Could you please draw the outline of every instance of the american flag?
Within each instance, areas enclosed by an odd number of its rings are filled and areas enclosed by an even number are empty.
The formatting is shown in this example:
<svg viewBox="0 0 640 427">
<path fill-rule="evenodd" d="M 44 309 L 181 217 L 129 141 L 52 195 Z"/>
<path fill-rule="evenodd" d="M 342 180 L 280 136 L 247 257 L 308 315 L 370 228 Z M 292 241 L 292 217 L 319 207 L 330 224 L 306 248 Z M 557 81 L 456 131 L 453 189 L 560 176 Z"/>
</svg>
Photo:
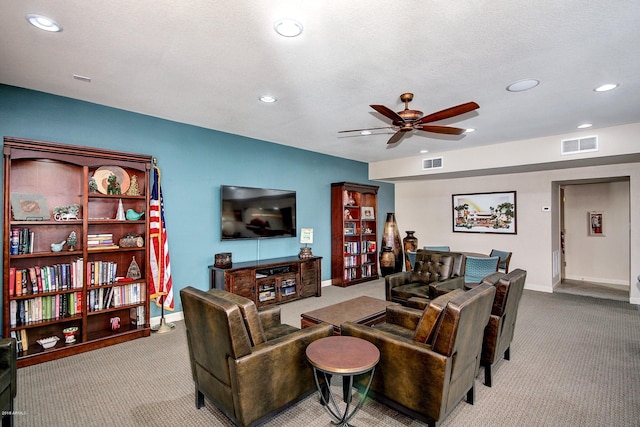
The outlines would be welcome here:
<svg viewBox="0 0 640 427">
<path fill-rule="evenodd" d="M 169 251 L 168 246 L 167 233 L 164 220 L 164 209 L 162 193 L 160 185 L 160 170 L 154 164 L 153 168 L 154 180 L 151 197 L 150 206 L 150 230 L 151 242 L 150 263 L 152 276 L 150 292 L 152 300 L 154 297 L 158 306 L 163 305 L 165 309 L 174 310 L 174 303 Z M 164 299 L 160 298 L 164 295 Z"/>
</svg>

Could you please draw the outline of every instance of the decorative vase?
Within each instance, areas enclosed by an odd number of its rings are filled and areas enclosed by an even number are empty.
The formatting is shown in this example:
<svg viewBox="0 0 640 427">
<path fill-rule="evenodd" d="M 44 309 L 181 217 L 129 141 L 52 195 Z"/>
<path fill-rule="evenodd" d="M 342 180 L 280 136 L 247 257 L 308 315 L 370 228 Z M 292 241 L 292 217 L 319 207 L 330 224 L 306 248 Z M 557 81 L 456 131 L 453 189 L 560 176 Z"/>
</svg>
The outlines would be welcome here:
<svg viewBox="0 0 640 427">
<path fill-rule="evenodd" d="M 402 243 L 398 229 L 394 213 L 387 213 L 386 221 L 384 227 L 382 238 L 382 247 L 389 247 L 393 253 L 395 258 L 394 262 L 393 273 L 401 272 L 403 269 L 403 263 L 404 257 Z"/>
<path fill-rule="evenodd" d="M 381 275 L 384 277 L 390 274 L 394 273 L 395 265 L 395 256 L 391 247 L 386 246 L 381 249 L 380 255 L 380 265 Z"/>
<path fill-rule="evenodd" d="M 407 235 L 403 240 L 403 245 L 405 253 L 405 265 L 406 271 L 411 271 L 413 267 L 409 258 L 409 251 L 416 252 L 418 247 L 418 239 L 414 236 L 415 231 L 405 231 Z"/>
</svg>

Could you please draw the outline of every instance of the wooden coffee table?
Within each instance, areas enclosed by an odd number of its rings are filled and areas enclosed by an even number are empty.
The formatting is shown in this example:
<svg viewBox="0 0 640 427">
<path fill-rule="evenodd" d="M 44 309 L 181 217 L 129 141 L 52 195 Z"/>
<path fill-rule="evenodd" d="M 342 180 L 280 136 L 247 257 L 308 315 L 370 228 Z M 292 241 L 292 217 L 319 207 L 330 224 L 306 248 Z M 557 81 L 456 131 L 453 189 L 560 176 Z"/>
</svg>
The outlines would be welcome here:
<svg viewBox="0 0 640 427">
<path fill-rule="evenodd" d="M 340 324 L 350 321 L 369 326 L 384 322 L 386 318 L 386 307 L 395 303 L 366 296 L 362 296 L 353 299 L 308 312 L 301 314 L 301 327 L 306 328 L 324 322 L 334 325 L 334 335 L 340 335 Z"/>
</svg>

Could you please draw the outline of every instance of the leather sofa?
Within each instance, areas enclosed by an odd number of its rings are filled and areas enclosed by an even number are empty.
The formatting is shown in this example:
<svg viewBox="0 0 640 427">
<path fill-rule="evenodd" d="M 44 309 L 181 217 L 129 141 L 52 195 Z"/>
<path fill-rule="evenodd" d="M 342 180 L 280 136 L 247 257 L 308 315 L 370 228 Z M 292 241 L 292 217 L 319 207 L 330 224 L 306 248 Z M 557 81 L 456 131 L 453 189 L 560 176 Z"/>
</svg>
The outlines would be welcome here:
<svg viewBox="0 0 640 427">
<path fill-rule="evenodd" d="M 485 371 L 485 385 L 491 387 L 492 383 L 492 366 L 502 358 L 510 360 L 510 347 L 513 339 L 518 309 L 524 286 L 527 272 L 521 269 L 515 269 L 507 274 L 499 272 L 484 278 L 483 283 L 488 283 L 496 287 L 496 294 L 493 304 L 490 318 L 484 332 L 484 336 L 481 363 Z"/>
<path fill-rule="evenodd" d="M 466 395 L 467 403 L 473 404 L 475 389 L 475 379 L 479 371 L 484 329 L 488 322 L 496 290 L 494 286 L 484 283 L 469 291 L 457 289 L 431 301 L 424 311 L 398 305 L 387 307 L 386 322 L 370 327 L 350 322 L 341 325 L 341 335 L 355 336 L 371 342 L 380 350 L 381 355 L 369 391 L 371 397 L 411 417 L 433 426 L 447 416 Z M 356 380 L 358 388 L 366 387 L 367 378 L 360 378 Z"/>
<path fill-rule="evenodd" d="M 306 358 L 305 349 L 312 341 L 333 335 L 333 325 L 324 323 L 303 329 L 280 323 L 280 307 L 272 307 L 259 311 L 252 300 L 218 289 L 213 289 L 205 292 L 189 286 L 180 290 L 183 308 L 192 374 L 195 385 L 195 401 L 197 409 L 203 407 L 205 397 L 221 411 L 237 426 L 252 426 L 260 423 L 274 413 L 279 411 L 316 390 L 316 386 L 312 369 Z"/>
<path fill-rule="evenodd" d="M 2 427 L 13 426 L 13 412 L 14 408 L 13 404 L 17 393 L 17 365 L 16 344 L 15 339 L 11 338 L 0 339 L 0 408 L 2 411 Z"/>
<path fill-rule="evenodd" d="M 464 254 L 453 252 L 444 252 L 419 249 L 416 253 L 416 261 L 411 271 L 392 274 L 385 277 L 386 300 L 400 303 L 406 306 L 411 298 L 431 299 L 455 289 L 463 289 L 466 258 Z"/>
</svg>

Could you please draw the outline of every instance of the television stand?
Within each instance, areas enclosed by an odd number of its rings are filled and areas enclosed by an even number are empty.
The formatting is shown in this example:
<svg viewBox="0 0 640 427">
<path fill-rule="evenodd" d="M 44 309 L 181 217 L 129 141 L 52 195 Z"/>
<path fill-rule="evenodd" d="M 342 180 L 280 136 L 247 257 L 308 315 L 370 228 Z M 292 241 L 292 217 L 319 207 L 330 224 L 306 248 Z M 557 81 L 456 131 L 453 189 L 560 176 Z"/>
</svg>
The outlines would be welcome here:
<svg viewBox="0 0 640 427">
<path fill-rule="evenodd" d="M 222 289 L 250 299 L 255 302 L 258 307 L 288 302 L 302 298 L 313 296 L 321 296 L 321 257 L 313 257 L 301 259 L 296 256 L 235 263 L 229 268 L 216 267 L 212 265 L 208 266 L 210 273 L 210 288 Z"/>
</svg>

